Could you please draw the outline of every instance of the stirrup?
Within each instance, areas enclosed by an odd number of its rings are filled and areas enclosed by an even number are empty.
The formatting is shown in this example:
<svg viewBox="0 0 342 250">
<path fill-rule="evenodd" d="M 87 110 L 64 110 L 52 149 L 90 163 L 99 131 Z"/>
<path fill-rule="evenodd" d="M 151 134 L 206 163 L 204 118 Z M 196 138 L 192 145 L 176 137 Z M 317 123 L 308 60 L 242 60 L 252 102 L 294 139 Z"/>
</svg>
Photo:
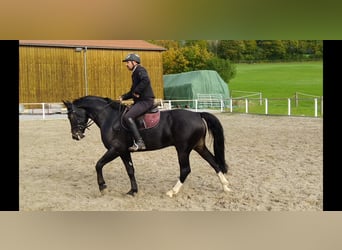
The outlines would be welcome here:
<svg viewBox="0 0 342 250">
<path fill-rule="evenodd" d="M 141 145 L 138 144 L 134 141 L 132 146 L 128 148 L 130 150 L 128 151 L 135 152 L 141 150 L 145 150 L 146 148 L 145 144 L 143 143 L 139 144 Z"/>
</svg>

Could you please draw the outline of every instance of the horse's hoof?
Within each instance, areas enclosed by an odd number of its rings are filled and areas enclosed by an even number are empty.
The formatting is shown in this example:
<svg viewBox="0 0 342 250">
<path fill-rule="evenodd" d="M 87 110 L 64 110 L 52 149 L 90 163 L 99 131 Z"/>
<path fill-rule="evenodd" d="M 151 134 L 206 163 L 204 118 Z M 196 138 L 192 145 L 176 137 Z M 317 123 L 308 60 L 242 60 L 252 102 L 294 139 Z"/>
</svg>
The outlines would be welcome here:
<svg viewBox="0 0 342 250">
<path fill-rule="evenodd" d="M 100 189 L 101 195 L 105 195 L 109 193 L 108 192 L 107 188 L 105 188 L 101 190 Z"/>
<path fill-rule="evenodd" d="M 100 187 L 99 188 L 102 195 L 104 195 L 108 193 L 106 184 L 102 184 L 98 186 Z"/>
<path fill-rule="evenodd" d="M 223 188 L 225 192 L 232 192 L 232 191 L 229 187 L 225 186 Z"/>
<path fill-rule="evenodd" d="M 174 193 L 173 190 L 171 190 L 167 192 L 166 195 L 167 195 L 172 198 Z"/>
<path fill-rule="evenodd" d="M 132 190 L 130 190 L 130 191 L 125 194 L 132 196 L 133 198 L 137 192 Z"/>
</svg>

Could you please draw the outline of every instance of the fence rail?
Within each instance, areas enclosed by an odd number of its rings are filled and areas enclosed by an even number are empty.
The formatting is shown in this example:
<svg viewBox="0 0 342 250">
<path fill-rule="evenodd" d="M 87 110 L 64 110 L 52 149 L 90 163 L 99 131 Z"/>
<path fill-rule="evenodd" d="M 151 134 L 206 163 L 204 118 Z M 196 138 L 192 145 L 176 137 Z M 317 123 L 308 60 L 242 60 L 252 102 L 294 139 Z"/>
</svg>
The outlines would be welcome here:
<svg viewBox="0 0 342 250">
<path fill-rule="evenodd" d="M 195 111 L 205 110 L 222 112 L 239 113 L 254 114 L 277 115 L 298 116 L 319 117 L 323 117 L 323 96 L 318 98 L 319 97 L 298 98 L 297 96 L 292 98 L 229 98 L 225 99 L 221 98 L 211 98 L 207 99 L 203 97 L 199 99 L 164 100 L 160 100 L 159 105 L 159 109 L 171 109 L 180 108 L 191 109 Z M 66 109 L 63 103 L 19 103 L 19 115 L 41 115 L 44 120 L 47 115 L 56 114 L 66 114 Z"/>
<path fill-rule="evenodd" d="M 67 112 L 65 107 L 63 103 L 19 103 L 19 114 L 24 115 L 22 114 L 31 115 L 41 115 L 44 120 L 46 115 L 55 114 L 62 114 Z"/>
<path fill-rule="evenodd" d="M 298 116 L 323 117 L 323 97 L 317 98 L 302 98 L 294 97 L 292 98 L 241 98 L 215 99 L 202 99 L 186 100 L 182 99 L 178 100 L 162 100 L 162 107 L 167 109 L 182 108 L 190 108 L 188 103 L 193 103 L 193 108 L 196 112 L 201 109 L 220 110 L 220 112 L 230 112 L 255 114 L 278 115 Z M 180 104 L 184 102 L 184 105 Z"/>
</svg>

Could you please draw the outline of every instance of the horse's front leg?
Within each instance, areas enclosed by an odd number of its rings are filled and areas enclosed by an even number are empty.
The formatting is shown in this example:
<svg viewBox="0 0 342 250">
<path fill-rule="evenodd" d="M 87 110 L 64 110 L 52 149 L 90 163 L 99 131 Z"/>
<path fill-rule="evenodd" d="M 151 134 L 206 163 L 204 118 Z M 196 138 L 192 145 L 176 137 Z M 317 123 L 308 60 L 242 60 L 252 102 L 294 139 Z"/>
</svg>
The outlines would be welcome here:
<svg viewBox="0 0 342 250">
<path fill-rule="evenodd" d="M 120 156 L 124 164 L 131 183 L 131 188 L 127 193 L 129 195 L 135 196 L 133 195 L 138 192 L 137 182 L 136 181 L 135 176 L 135 172 L 131 156 L 132 155 L 128 152 Z"/>
<path fill-rule="evenodd" d="M 110 148 L 97 162 L 95 167 L 97 175 L 97 180 L 99 187 L 100 192 L 105 195 L 105 191 L 107 187 L 104 179 L 102 170 L 104 166 L 104 165 L 118 157 L 118 153 L 113 149 L 115 148 Z"/>
</svg>

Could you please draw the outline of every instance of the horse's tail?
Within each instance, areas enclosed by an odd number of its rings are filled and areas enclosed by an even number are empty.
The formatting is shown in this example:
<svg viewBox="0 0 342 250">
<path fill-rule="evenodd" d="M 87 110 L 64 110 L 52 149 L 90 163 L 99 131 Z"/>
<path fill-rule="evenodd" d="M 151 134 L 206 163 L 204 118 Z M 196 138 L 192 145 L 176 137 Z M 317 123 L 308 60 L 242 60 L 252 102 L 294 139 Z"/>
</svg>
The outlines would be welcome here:
<svg viewBox="0 0 342 250">
<path fill-rule="evenodd" d="M 221 123 L 217 117 L 210 113 L 206 112 L 201 112 L 201 117 L 206 121 L 209 133 L 213 136 L 214 140 L 214 146 L 213 144 L 214 151 L 214 155 L 216 162 L 219 166 L 219 167 L 222 172 L 223 173 L 227 173 L 228 169 L 228 166 L 225 160 L 225 148 L 224 131 Z"/>
</svg>

